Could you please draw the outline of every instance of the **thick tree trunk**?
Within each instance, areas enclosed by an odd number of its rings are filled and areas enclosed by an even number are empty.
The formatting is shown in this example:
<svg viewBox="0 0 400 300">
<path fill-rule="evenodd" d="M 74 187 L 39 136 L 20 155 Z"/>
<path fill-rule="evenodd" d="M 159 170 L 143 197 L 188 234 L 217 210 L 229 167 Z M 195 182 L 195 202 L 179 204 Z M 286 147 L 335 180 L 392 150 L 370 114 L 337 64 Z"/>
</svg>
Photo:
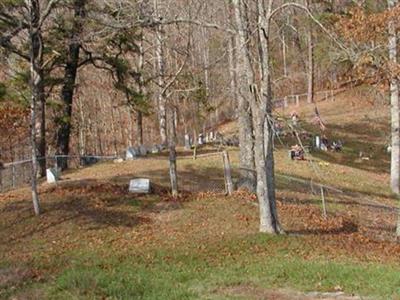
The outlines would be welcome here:
<svg viewBox="0 0 400 300">
<path fill-rule="evenodd" d="M 40 7 L 39 0 L 26 0 L 26 4 L 29 12 L 29 24 L 30 54 L 30 70 L 31 98 L 30 108 L 31 112 L 31 133 L 32 163 L 31 186 L 33 206 L 36 215 L 40 215 L 40 204 L 37 186 L 38 156 L 37 155 L 38 151 L 37 136 L 38 130 L 41 131 L 41 127 L 37 128 L 37 104 L 41 104 L 44 98 L 43 91 L 43 73 L 42 69 L 43 61 L 43 42 L 40 27 Z M 39 116 L 40 120 L 43 116 Z"/>
<path fill-rule="evenodd" d="M 391 142 L 392 146 L 391 157 L 391 188 L 393 192 L 399 196 L 400 192 L 400 153 L 400 127 L 399 94 L 399 83 L 393 74 L 390 83 L 390 90 L 391 112 Z M 397 32 L 395 24 L 393 20 L 389 20 L 388 28 L 389 36 L 388 46 L 389 50 L 389 57 L 390 61 L 393 65 L 397 65 Z M 388 0 L 388 8 L 391 9 L 398 4 L 398 0 Z M 397 228 L 397 236 L 400 237 L 400 212 L 399 212 Z"/>
<path fill-rule="evenodd" d="M 247 36 L 245 22 L 241 11 L 242 7 L 240 0 L 233 0 L 235 23 L 238 31 L 235 38 L 236 52 L 235 51 L 237 65 L 236 69 L 238 98 L 238 114 L 239 140 L 240 152 L 239 156 L 240 162 L 240 177 L 238 187 L 247 189 L 251 192 L 256 192 L 256 178 L 254 170 L 255 166 L 254 159 L 254 153 L 253 128 L 251 112 L 249 104 L 251 94 L 249 88 L 254 79 L 254 75 L 251 69 L 248 55 Z"/>
<path fill-rule="evenodd" d="M 64 81 L 61 93 L 61 98 L 63 103 L 62 114 L 58 121 L 59 125 L 57 132 L 57 155 L 69 155 L 70 134 L 71 136 L 72 107 L 75 88 L 77 71 L 79 66 L 80 42 L 80 34 L 82 30 L 82 20 L 85 15 L 85 6 L 86 0 L 74 0 L 74 18 L 69 40 L 69 44 L 67 54 L 67 59 L 64 71 Z M 58 166 L 63 170 L 68 167 L 68 159 L 64 158 L 58 162 Z"/>
<path fill-rule="evenodd" d="M 255 157 L 257 176 L 257 196 L 260 207 L 260 231 L 262 232 L 275 234 L 281 232 L 276 207 L 273 146 L 273 136 L 272 96 L 270 75 L 269 56 L 270 52 L 269 47 L 269 25 L 272 8 L 272 0 L 268 0 L 268 6 L 265 8 L 263 0 L 258 0 L 258 34 L 259 66 L 259 79 L 260 77 L 259 91 L 254 85 L 253 89 L 254 97 L 251 103 L 253 118 L 253 125 L 255 129 Z"/>
</svg>

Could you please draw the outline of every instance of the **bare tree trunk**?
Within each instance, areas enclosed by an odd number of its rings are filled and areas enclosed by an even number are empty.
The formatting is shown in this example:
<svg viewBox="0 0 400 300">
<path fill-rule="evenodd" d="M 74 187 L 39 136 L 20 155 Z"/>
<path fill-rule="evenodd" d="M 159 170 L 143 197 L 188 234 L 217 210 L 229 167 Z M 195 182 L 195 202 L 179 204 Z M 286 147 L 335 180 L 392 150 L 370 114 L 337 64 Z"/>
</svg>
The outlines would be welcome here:
<svg viewBox="0 0 400 300">
<path fill-rule="evenodd" d="M 131 147 L 132 147 L 134 143 L 133 130 L 133 119 L 132 108 L 128 107 L 128 114 L 129 118 L 128 125 L 128 136 L 129 134 L 128 141 L 128 146 Z"/>
<path fill-rule="evenodd" d="M 145 56 L 144 49 L 144 35 L 143 30 L 141 34 L 141 39 L 139 45 L 139 65 L 138 67 L 140 75 L 139 82 L 139 90 L 140 94 L 144 97 L 146 96 L 146 91 L 143 74 L 144 70 L 145 59 L 144 54 Z M 143 145 L 144 142 L 143 137 L 143 112 L 139 109 L 137 112 L 137 116 L 136 123 L 138 138 L 139 145 Z"/>
<path fill-rule="evenodd" d="M 79 152 L 80 156 L 84 156 L 86 153 L 86 120 L 83 107 L 83 103 L 81 99 L 79 97 L 78 99 L 78 103 L 80 115 L 79 134 Z"/>
<path fill-rule="evenodd" d="M 272 121 L 273 123 L 272 108 L 272 97 L 269 58 L 270 53 L 269 44 L 269 32 L 270 18 L 272 10 L 272 0 L 267 1 L 269 6 L 265 7 L 264 0 L 257 0 L 258 18 L 258 38 L 260 85 L 258 90 L 255 84 L 253 87 L 253 92 L 255 96 L 251 102 L 253 118 L 253 125 L 255 129 L 255 160 L 257 176 L 257 196 L 260 207 L 260 232 L 271 233 L 275 234 L 281 232 L 280 224 L 279 224 L 276 206 L 274 171 L 273 140 Z"/>
<path fill-rule="evenodd" d="M 38 104 L 39 104 L 39 108 L 36 113 L 36 126 L 39 132 L 37 132 L 37 148 L 39 158 L 40 158 L 38 162 L 39 166 L 39 171 L 40 177 L 46 177 L 46 103 L 44 87 L 43 76 L 43 72 L 44 71 L 40 70 L 41 82 L 37 88 L 39 89 L 38 94 L 39 99 Z"/>
<path fill-rule="evenodd" d="M 31 99 L 30 107 L 31 113 L 31 127 L 32 167 L 31 182 L 32 198 L 35 215 L 40 215 L 40 204 L 37 186 L 38 158 L 37 160 L 37 127 L 36 129 L 37 121 L 37 104 L 40 103 L 43 98 L 43 72 L 42 68 L 43 62 L 43 43 L 40 26 L 40 19 L 41 17 L 39 0 L 26 0 L 26 4 L 29 12 L 29 24 L 30 54 L 30 63 Z"/>
<path fill-rule="evenodd" d="M 231 92 L 231 96 L 232 98 L 230 102 L 230 106 L 233 108 L 237 107 L 236 104 L 239 100 L 238 86 L 237 73 L 237 60 L 236 62 L 237 54 L 237 49 L 235 49 L 236 45 L 235 44 L 235 38 L 233 37 L 231 38 L 230 38 L 228 43 L 229 49 L 228 48 L 229 60 L 230 82 Z M 234 112 L 233 110 L 233 115 L 236 116 L 240 113 L 239 112 L 236 108 Z"/>
<path fill-rule="evenodd" d="M 168 125 L 169 131 L 168 135 L 169 157 L 169 168 L 171 187 L 172 196 L 177 198 L 178 194 L 177 170 L 177 166 L 176 141 L 176 131 L 174 119 L 173 114 L 174 116 L 174 109 L 172 105 L 171 105 L 169 110 Z"/>
<path fill-rule="evenodd" d="M 314 101 L 314 45 L 313 40 L 312 25 L 311 22 L 308 26 L 307 38 L 308 48 L 308 54 L 307 75 L 307 102 L 309 103 L 313 103 Z M 309 10 L 309 0 L 306 0 L 306 6 Z"/>
<path fill-rule="evenodd" d="M 284 30 L 282 33 L 282 49 L 283 67 L 283 76 L 286 78 L 288 75 L 287 58 L 287 54 L 286 35 Z"/>
<path fill-rule="evenodd" d="M 399 195 L 400 191 L 399 185 L 400 177 L 400 129 L 399 90 L 399 84 L 397 80 L 393 74 L 390 83 L 390 90 L 391 112 L 391 133 L 392 145 L 391 158 L 391 189 L 395 194 Z M 389 57 L 390 61 L 393 65 L 397 65 L 397 32 L 395 24 L 393 20 L 389 20 L 388 28 L 389 34 L 388 49 L 389 47 Z M 391 9 L 398 4 L 398 0 L 388 0 L 388 8 Z M 397 229 L 397 236 L 400 236 L 400 213 L 399 213 Z"/>
<path fill-rule="evenodd" d="M 143 145 L 143 115 L 141 111 L 137 111 L 136 120 L 136 128 L 137 132 L 138 142 L 139 145 Z"/>
<path fill-rule="evenodd" d="M 164 47 L 163 48 L 164 39 L 164 35 L 161 26 L 156 26 L 155 30 L 156 36 L 156 52 L 158 79 L 159 90 L 158 99 L 159 124 L 161 144 L 163 145 L 167 145 L 167 122 L 166 99 L 165 94 L 163 91 L 165 84 L 164 80 L 165 72 Z M 158 18 L 158 1 L 154 0 L 154 6 Z"/>
<path fill-rule="evenodd" d="M 238 185 L 239 187 L 248 189 L 251 192 L 255 192 L 256 180 L 254 171 L 255 167 L 253 146 L 254 148 L 253 135 L 253 129 L 251 113 L 249 103 L 251 95 L 249 88 L 254 80 L 254 75 L 251 68 L 248 55 L 247 36 L 244 18 L 242 15 L 242 6 L 240 0 L 233 0 L 235 23 L 238 31 L 235 37 L 237 69 L 236 67 L 237 76 L 238 92 L 239 96 L 237 100 L 238 102 L 238 125 L 239 129 L 240 161 L 240 177 Z"/>
</svg>

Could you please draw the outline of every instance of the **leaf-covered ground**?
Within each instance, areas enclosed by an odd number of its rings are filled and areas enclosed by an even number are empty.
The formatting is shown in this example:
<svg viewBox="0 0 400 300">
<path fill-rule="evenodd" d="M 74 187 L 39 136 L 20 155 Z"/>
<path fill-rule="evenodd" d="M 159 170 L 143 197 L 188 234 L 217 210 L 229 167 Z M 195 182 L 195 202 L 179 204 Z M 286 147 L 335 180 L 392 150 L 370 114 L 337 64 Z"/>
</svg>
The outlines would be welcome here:
<svg viewBox="0 0 400 300">
<path fill-rule="evenodd" d="M 64 174 L 61 182 L 55 186 L 42 184 L 40 190 L 43 212 L 41 217 L 33 217 L 29 189 L 24 189 L 0 195 L 0 297 L 16 299 L 324 299 L 360 299 L 359 295 L 375 299 L 400 299 L 400 244 L 394 239 L 397 205 L 388 188 L 388 162 L 383 147 L 383 138 L 363 122 L 365 116 L 377 112 L 364 105 L 362 115 L 348 124 L 337 116 L 346 113 L 341 105 L 326 103 L 320 108 L 330 127 L 343 126 L 344 130 L 335 130 L 330 133 L 346 141 L 343 153 L 314 153 L 308 161 L 292 162 L 287 156 L 287 148 L 281 144 L 276 152 L 277 165 L 278 209 L 286 235 L 275 237 L 258 234 L 258 207 L 254 196 L 239 190 L 233 197 L 223 196 L 223 176 L 221 158 L 217 156 L 178 160 L 181 186 L 193 192 L 184 192 L 176 202 L 168 194 L 167 162 L 163 156 L 118 164 L 110 162 Z M 150 177 L 154 185 L 153 194 L 145 196 L 127 194 L 128 179 L 140 176 Z M 323 218 L 320 191 L 316 183 L 324 183 L 328 217 Z M 237 149 L 230 150 L 234 173 L 237 172 Z M 370 160 L 358 161 L 360 151 L 369 154 Z M 303 111 L 303 119 L 307 121 L 309 112 Z M 381 115 L 379 124 L 386 124 Z M 215 192 L 200 192 L 210 189 Z"/>
</svg>

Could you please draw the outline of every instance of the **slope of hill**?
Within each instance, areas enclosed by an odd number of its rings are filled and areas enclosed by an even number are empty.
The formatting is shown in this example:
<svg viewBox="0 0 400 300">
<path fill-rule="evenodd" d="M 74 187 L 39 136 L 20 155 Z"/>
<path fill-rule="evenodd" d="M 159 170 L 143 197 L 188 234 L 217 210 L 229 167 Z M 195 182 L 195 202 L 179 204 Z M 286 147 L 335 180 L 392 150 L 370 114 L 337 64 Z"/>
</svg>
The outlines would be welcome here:
<svg viewBox="0 0 400 300">
<path fill-rule="evenodd" d="M 167 193 L 168 181 L 167 161 L 161 156 L 119 164 L 106 163 L 65 174 L 62 181 L 54 187 L 43 183 L 40 190 L 44 212 L 39 218 L 32 216 L 29 190 L 23 189 L 0 195 L 0 297 L 18 299 L 105 299 L 232 299 L 361 299 L 353 294 L 385 299 L 400 297 L 400 246 L 394 239 L 397 205 L 388 188 L 388 157 L 384 148 L 388 126 L 386 105 L 374 106 L 350 93 L 338 96 L 335 102 L 318 103 L 319 109 L 328 129 L 327 134 L 331 139 L 343 139 L 345 147 L 342 153 L 326 153 L 312 152 L 306 161 L 291 161 L 287 154 L 290 138 L 284 139 L 276 151 L 276 163 L 279 213 L 286 235 L 275 237 L 258 234 L 258 207 L 253 196 L 240 191 L 230 198 L 218 193 L 206 192 L 211 185 L 218 186 L 217 191 L 223 191 L 223 172 L 220 156 L 209 156 L 199 160 L 183 159 L 178 160 L 180 185 L 188 188 L 176 202 Z M 128 178 L 150 177 L 155 187 L 151 195 L 139 196 L 126 193 Z M 317 133 L 319 128 L 312 124 L 313 106 L 298 109 L 303 128 Z M 320 184 L 324 184 L 327 218 L 322 213 Z M 237 172 L 238 160 L 237 149 L 230 149 L 233 171 Z M 229 123 L 220 128 L 226 135 L 235 133 L 235 123 Z M 363 152 L 370 160 L 361 159 L 358 152 Z M 282 116 L 286 117 L 294 108 L 290 107 Z"/>
</svg>

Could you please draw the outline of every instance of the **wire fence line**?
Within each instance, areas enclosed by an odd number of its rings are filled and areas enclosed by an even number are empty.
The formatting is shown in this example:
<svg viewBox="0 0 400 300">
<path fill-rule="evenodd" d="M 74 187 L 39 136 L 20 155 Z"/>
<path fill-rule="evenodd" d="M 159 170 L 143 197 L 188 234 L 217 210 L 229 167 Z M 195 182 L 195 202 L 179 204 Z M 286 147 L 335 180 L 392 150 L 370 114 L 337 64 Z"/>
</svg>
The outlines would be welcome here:
<svg viewBox="0 0 400 300">
<path fill-rule="evenodd" d="M 282 98 L 274 99 L 274 104 L 275 108 L 286 108 L 291 105 L 300 106 L 301 102 L 307 101 L 308 94 L 306 93 L 302 93 L 304 94 L 298 94 L 288 95 Z M 335 101 L 335 95 L 336 95 L 347 90 L 346 88 L 340 88 L 338 89 L 326 90 L 322 91 L 314 92 L 314 96 L 322 96 L 319 101 L 326 101 L 330 99 L 331 101 Z"/>
<path fill-rule="evenodd" d="M 1 169 L 0 167 L 0 192 L 4 192 L 8 191 L 27 185 L 31 183 L 32 175 L 32 159 L 27 159 L 25 160 L 17 161 L 9 163 L 5 163 Z M 75 168 L 79 166 L 87 166 L 93 164 L 102 160 L 116 159 L 118 157 L 112 156 L 80 156 L 74 155 L 70 156 L 62 155 L 54 155 L 56 156 L 40 157 L 37 158 L 38 162 L 46 160 L 46 168 L 50 168 L 57 169 L 61 162 L 61 160 L 68 160 L 71 167 Z"/>
<path fill-rule="evenodd" d="M 224 152 L 217 149 L 213 152 L 194 155 L 178 155 L 177 160 L 181 161 L 184 167 L 178 171 L 178 179 L 179 189 L 183 191 L 196 192 L 205 192 L 228 193 L 230 188 L 229 182 L 232 182 L 232 173 L 237 174 L 231 170 L 230 179 L 228 182 L 224 170 L 227 168 L 224 164 Z M 32 176 L 32 160 L 29 159 L 5 164 L 0 171 L 0 192 L 4 192 L 19 188 L 30 184 Z M 89 166 L 101 162 L 110 161 L 121 162 L 125 159 L 120 156 L 106 156 L 90 155 L 86 156 L 72 155 L 58 155 L 46 157 L 46 168 L 55 170 L 57 172 L 59 166 L 67 160 L 70 169 Z M 170 157 L 163 155 L 148 156 L 140 156 L 132 160 L 139 163 L 151 159 L 168 161 Z M 162 177 L 166 178 L 168 168 L 165 168 L 165 173 Z M 167 185 L 168 181 L 161 180 L 163 185 Z M 153 178 L 157 181 L 160 181 L 159 178 Z M 38 159 L 38 161 L 43 160 L 43 157 Z M 142 175 L 138 173 L 134 175 Z M 149 175 L 150 179 L 153 175 Z"/>
</svg>

